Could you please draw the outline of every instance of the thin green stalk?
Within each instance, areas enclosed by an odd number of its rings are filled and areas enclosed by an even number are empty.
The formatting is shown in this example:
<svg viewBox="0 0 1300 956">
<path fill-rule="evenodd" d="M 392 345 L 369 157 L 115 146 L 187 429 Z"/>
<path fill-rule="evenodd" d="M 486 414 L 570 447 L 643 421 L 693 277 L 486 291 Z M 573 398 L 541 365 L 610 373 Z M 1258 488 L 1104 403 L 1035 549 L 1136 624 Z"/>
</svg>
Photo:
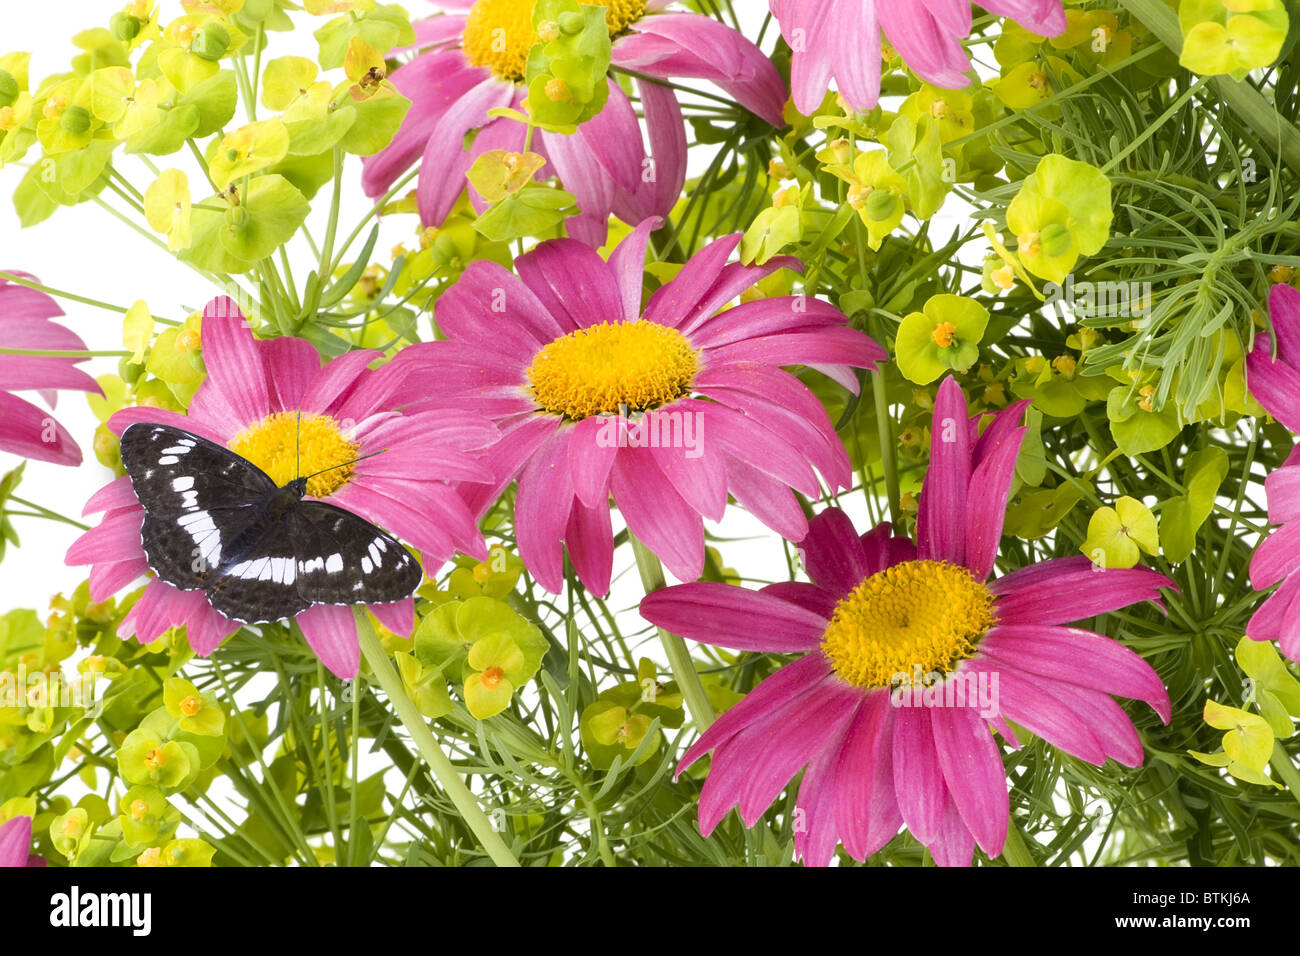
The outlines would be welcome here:
<svg viewBox="0 0 1300 956">
<path fill-rule="evenodd" d="M 454 766 L 444 753 L 425 719 L 410 699 L 370 623 L 364 608 L 356 607 L 354 611 L 363 655 L 423 759 L 485 851 L 498 866 L 519 866 L 517 859 L 495 830 Z"/>
<path fill-rule="evenodd" d="M 1017 823 L 1013 816 L 1008 822 L 1008 828 L 1002 856 L 1009 865 L 1019 867 L 1038 867 L 1037 862 L 1030 851 Z"/>
<path fill-rule="evenodd" d="M 684 696 L 687 708 L 698 729 L 702 731 L 712 724 L 716 716 L 683 639 L 661 628 L 655 628 L 668 657 L 673 675 Z M 629 532 L 636 561 L 644 589 L 648 593 L 662 589 L 666 584 L 663 568 L 658 558 L 634 535 Z"/>
<path fill-rule="evenodd" d="M 1225 103 L 1266 141 L 1277 143 L 1282 157 L 1293 170 L 1300 171 L 1300 132 L 1291 120 L 1281 116 L 1261 93 L 1248 83 L 1235 81 L 1225 76 L 1213 77 L 1212 86 Z M 1161 0 L 1120 0 L 1121 5 L 1125 8 L 1173 52 L 1181 54 L 1183 40 L 1177 13 Z"/>
<path fill-rule="evenodd" d="M 23 276 L 0 270 L 0 279 L 38 291 L 54 297 L 63 299 L 118 313 L 124 315 L 129 311 L 129 307 L 119 306 L 99 300 L 47 286 Z"/>
<path fill-rule="evenodd" d="M 885 391 L 885 385 L 882 374 L 877 373 L 873 378 L 873 394 L 882 459 L 888 504 L 891 520 L 896 529 L 902 528 L 901 500 L 900 487 L 892 430 L 892 420 L 888 407 Z"/>
<path fill-rule="evenodd" d="M 90 526 L 65 516 L 26 499 L 11 494 L 8 499 L 24 507 L 31 508 L 35 512 L 32 516 L 45 518 L 62 522 L 83 530 L 89 530 Z M 9 512 L 9 514 L 20 514 L 17 512 Z"/>
</svg>

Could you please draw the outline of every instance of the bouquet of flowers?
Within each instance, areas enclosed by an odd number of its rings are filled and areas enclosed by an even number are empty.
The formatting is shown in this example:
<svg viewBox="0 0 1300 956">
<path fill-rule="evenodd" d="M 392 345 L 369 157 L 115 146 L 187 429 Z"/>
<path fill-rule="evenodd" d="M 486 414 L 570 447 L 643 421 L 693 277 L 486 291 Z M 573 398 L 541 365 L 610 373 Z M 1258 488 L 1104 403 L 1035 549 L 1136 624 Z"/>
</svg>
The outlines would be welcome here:
<svg viewBox="0 0 1300 956">
<path fill-rule="evenodd" d="M 135 302 L 103 302 L 68 263 L 25 262 L 21 235 L 6 236 L 0 270 L 0 450 L 15 460 L 0 480 L 0 559 L 20 563 L 46 521 L 78 529 L 48 570 L 75 587 L 10 597 L 0 622 L 0 864 L 62 867 L 350 865 L 1272 865 L 1298 862 L 1300 597 L 1300 130 L 1300 62 L 1279 0 L 663 0 L 132 0 L 75 33 L 67 70 L 38 76 L 29 52 L 0 48 L 0 179 L 23 228 L 53 232 L 77 205 L 189 270 L 188 300 L 161 301 L 142 274 Z M 94 494 L 60 501 L 37 478 L 61 467 L 93 474 Z M 82 429 L 49 411 L 59 390 L 83 393 L 98 427 Z M 130 270 L 101 234 L 91 255 Z M 86 348 L 109 322 L 116 348 Z"/>
</svg>

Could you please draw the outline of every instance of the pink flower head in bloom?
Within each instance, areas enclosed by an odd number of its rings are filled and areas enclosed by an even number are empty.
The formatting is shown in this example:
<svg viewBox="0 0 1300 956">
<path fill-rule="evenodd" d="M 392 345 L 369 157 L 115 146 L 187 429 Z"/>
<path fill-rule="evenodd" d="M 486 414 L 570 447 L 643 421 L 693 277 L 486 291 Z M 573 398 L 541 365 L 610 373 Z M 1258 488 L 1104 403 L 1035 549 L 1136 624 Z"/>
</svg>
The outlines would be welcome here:
<svg viewBox="0 0 1300 956">
<path fill-rule="evenodd" d="M 415 161 L 422 161 L 418 190 L 419 213 L 425 226 L 441 226 L 467 183 L 465 174 L 478 156 L 491 150 L 524 151 L 526 126 L 514 120 L 489 116 L 490 109 L 509 107 L 520 111 L 528 90 L 522 79 L 527 54 L 535 39 L 532 23 L 533 0 L 434 0 L 446 13 L 416 23 L 417 47 L 424 50 L 388 78 L 413 104 L 392 144 L 364 162 L 363 186 L 368 196 L 379 196 Z M 571 135 L 536 131 L 530 148 L 550 163 L 536 174 L 541 178 L 556 174 L 576 198 L 581 214 L 566 221 L 569 234 L 593 246 L 603 245 L 611 212 L 631 224 L 653 215 L 666 216 L 678 198 L 686 178 L 687 151 L 683 117 L 674 91 L 651 80 L 636 80 L 649 138 L 649 159 L 635 111 L 619 84 L 609 78 L 609 98 L 601 112 Z M 672 0 L 611 0 L 609 15 L 614 34 L 612 64 L 656 79 L 697 78 L 713 81 L 747 109 L 780 127 L 787 92 L 776 68 L 752 42 L 717 20 L 695 13 L 665 10 Z M 480 213 L 487 204 L 471 189 L 471 199 Z M 474 142 L 467 151 L 464 144 L 471 133 Z"/>
<path fill-rule="evenodd" d="M 16 816 L 0 826 L 0 868 L 9 868 L 35 866 L 45 866 L 46 862 L 43 858 L 29 853 L 32 835 L 32 819 L 27 816 Z"/>
<path fill-rule="evenodd" d="M 880 93 L 882 31 L 909 68 L 928 83 L 947 88 L 964 88 L 972 81 L 965 75 L 972 65 L 961 43 L 971 33 L 972 17 L 970 0 L 773 0 L 768 2 L 793 53 L 791 83 L 794 106 L 807 116 L 818 110 L 833 78 L 843 98 L 853 109 L 864 111 L 875 107 Z M 1007 16 L 1041 36 L 1058 36 L 1067 26 L 1061 0 L 988 0 L 980 5 L 996 15 Z"/>
<path fill-rule="evenodd" d="M 1259 545 L 1251 561 L 1249 572 L 1253 588 L 1262 591 L 1281 581 L 1281 587 L 1255 612 L 1246 628 L 1247 635 L 1256 640 L 1277 640 L 1285 657 L 1300 661 L 1300 604 L 1295 603 L 1300 586 L 1300 497 L 1300 445 L 1265 480 L 1269 520 L 1280 527 Z M 1271 415 L 1293 432 L 1300 433 L 1300 291 L 1280 283 L 1270 289 L 1269 312 L 1273 336 L 1259 335 L 1246 361 L 1247 384 L 1251 394 Z M 1273 358 L 1273 340 L 1278 354 Z"/>
<path fill-rule="evenodd" d="M 74 366 L 87 358 L 52 356 L 0 355 L 0 451 L 10 452 L 31 459 L 75 466 L 82 461 L 81 451 L 67 431 L 44 410 L 14 395 L 13 391 L 34 390 L 53 408 L 59 388 L 99 393 L 99 387 L 89 375 Z M 50 319 L 65 314 L 50 296 L 0 277 L 0 348 L 62 351 L 83 350 L 87 347 L 79 336 Z M 10 274 L 32 279 L 28 274 L 8 270 Z"/>
<path fill-rule="evenodd" d="M 253 461 L 282 486 L 301 472 L 308 473 L 378 451 L 384 452 L 308 483 L 307 496 L 325 499 L 382 527 L 420 549 L 426 568 L 436 568 L 457 550 L 485 559 L 488 551 L 471 515 L 449 480 L 485 480 L 491 475 L 472 455 L 497 439 L 497 428 L 484 418 L 432 407 L 406 415 L 392 399 L 402 376 L 389 364 L 372 371 L 367 366 L 383 355 L 377 350 L 353 350 L 324 365 L 312 344 L 293 337 L 256 341 L 234 301 L 219 296 L 204 311 L 201 334 L 207 377 L 184 415 L 152 407 L 125 408 L 110 419 L 109 426 L 117 435 L 135 421 L 172 425 L 229 447 Z M 100 602 L 148 571 L 140 537 L 144 514 L 128 477 L 121 477 L 93 494 L 83 513 L 103 513 L 101 523 L 77 539 L 67 553 L 67 564 L 92 564 L 89 580 L 91 599 Z M 148 644 L 170 627 L 186 625 L 191 647 L 205 657 L 241 626 L 213 609 L 199 590 L 183 591 L 154 577 L 118 630 Z M 356 676 L 359 665 L 359 644 L 351 607 L 317 604 L 295 616 L 305 638 L 329 670 L 345 680 Z M 396 633 L 409 634 L 413 626 L 413 600 L 370 607 L 382 623 Z"/>
<path fill-rule="evenodd" d="M 613 549 L 610 494 L 630 529 L 680 580 L 701 575 L 705 556 L 702 518 L 721 519 L 729 494 L 772 529 L 794 541 L 806 533 L 807 521 L 790 488 L 814 498 L 821 494 L 814 467 L 832 488 L 849 486 L 850 463 L 823 406 L 801 382 L 779 366 L 810 364 L 856 392 L 856 368 L 873 368 L 886 353 L 829 304 L 801 297 L 765 298 L 725 309 L 736 297 L 783 266 L 799 268 L 797 260 L 775 259 L 759 267 L 727 262 L 741 237 L 729 235 L 706 246 L 642 306 L 646 246 L 657 220 L 648 220 L 616 247 L 608 262 L 577 240 L 547 241 L 516 261 L 519 278 L 491 261 L 474 262 L 437 303 L 435 319 L 447 340 L 410 346 L 394 361 L 415 368 L 407 383 L 413 398 L 436 388 L 462 408 L 491 416 L 501 427 L 502 439 L 486 456 L 496 481 L 463 487 L 475 513 L 482 514 L 512 480 L 519 479 L 514 522 L 521 557 L 541 585 L 557 593 L 563 585 L 563 541 L 579 577 L 592 593 L 608 593 Z"/>
<path fill-rule="evenodd" d="M 651 593 L 640 604 L 645 619 L 686 637 L 735 650 L 804 655 L 770 676 L 719 718 L 686 752 L 677 772 L 714 751 L 699 807 L 701 831 L 708 835 L 734 805 L 751 827 L 799 771 L 807 767 L 797 797 L 796 853 L 809 865 L 827 865 L 838 842 L 858 861 L 882 849 L 904 823 L 940 865 L 969 865 L 976 843 L 989 857 L 1001 854 L 1008 826 L 1009 803 L 1001 754 L 991 729 L 1018 748 L 1008 719 L 1083 760 L 1100 765 L 1110 756 L 1129 767 L 1142 764 L 1143 750 L 1137 731 L 1111 694 L 1145 700 L 1168 723 L 1171 702 L 1158 675 L 1136 654 L 1105 636 L 1061 625 L 1151 599 L 1171 581 L 1150 569 L 1097 570 L 1084 556 L 1047 560 L 990 581 L 1016 459 L 1023 437 L 1023 401 L 1005 409 L 979 436 L 959 385 L 950 377 L 940 387 L 934 410 L 930 466 L 920 498 L 917 543 L 893 536 L 887 523 L 860 537 L 842 511 L 828 510 L 815 517 L 801 546 L 811 583 L 777 583 L 757 591 L 714 583 L 685 584 Z"/>
</svg>

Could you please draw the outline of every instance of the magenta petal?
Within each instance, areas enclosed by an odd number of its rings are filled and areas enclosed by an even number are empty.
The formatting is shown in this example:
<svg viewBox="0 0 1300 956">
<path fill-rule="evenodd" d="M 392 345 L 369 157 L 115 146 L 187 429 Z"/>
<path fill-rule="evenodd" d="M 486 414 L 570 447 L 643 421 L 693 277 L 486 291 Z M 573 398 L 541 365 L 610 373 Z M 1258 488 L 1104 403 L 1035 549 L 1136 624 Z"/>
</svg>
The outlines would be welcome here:
<svg viewBox="0 0 1300 956">
<path fill-rule="evenodd" d="M 414 600 L 409 598 L 402 601 L 386 604 L 370 605 L 369 609 L 383 626 L 393 633 L 401 637 L 409 637 L 413 633 L 415 625 L 414 610 Z"/>
<path fill-rule="evenodd" d="M 738 808 L 742 819 L 747 826 L 753 826 L 799 770 L 815 759 L 830 745 L 837 744 L 840 736 L 862 701 L 861 689 L 829 682 L 815 700 L 782 721 L 778 730 L 759 743 L 762 755 L 752 768 L 739 795 Z M 754 736 L 758 736 L 757 728 L 750 728 Z"/>
<path fill-rule="evenodd" d="M 860 539 L 848 516 L 838 509 L 830 508 L 809 520 L 809 535 L 799 545 L 809 577 L 816 584 L 831 593 L 843 595 L 854 589 L 872 573 Z"/>
<path fill-rule="evenodd" d="M 1282 466 L 1271 472 L 1265 479 L 1269 521 L 1274 524 L 1282 524 L 1300 517 L 1300 468 L 1293 466 Z"/>
<path fill-rule="evenodd" d="M 962 664 L 962 673 L 996 673 L 999 691 L 999 707 L 1002 715 L 1069 753 L 1095 765 L 1104 764 L 1105 750 L 1090 728 L 1091 721 L 1063 702 L 1055 692 L 1056 685 L 1049 689 L 1041 679 L 992 659 L 982 658 Z"/>
<path fill-rule="evenodd" d="M 898 707 L 895 714 L 892 754 L 895 789 L 901 814 L 913 836 L 922 843 L 930 844 L 938 832 L 946 799 L 946 789 L 937 754 L 929 707 Z"/>
<path fill-rule="evenodd" d="M 1256 339 L 1255 345 L 1246 358 L 1246 385 L 1252 396 L 1275 418 L 1292 431 L 1300 431 L 1300 372 L 1294 367 L 1271 357 L 1267 340 L 1261 336 Z"/>
<path fill-rule="evenodd" d="M 490 76 L 454 101 L 441 117 L 427 141 L 423 155 L 417 198 L 421 220 L 425 225 L 436 226 L 442 225 L 466 185 L 464 175 L 471 163 L 470 154 L 465 152 L 463 143 L 467 134 L 492 122 L 508 122 L 504 120 L 494 120 L 487 114 L 494 108 L 510 106 L 514 98 L 515 88 L 513 83 Z"/>
<path fill-rule="evenodd" d="M 863 43 L 867 51 L 879 50 L 879 26 L 877 20 L 875 3 L 863 3 L 850 1 L 837 4 L 836 13 L 839 20 L 838 28 L 830 38 L 837 85 L 845 101 L 858 111 L 867 111 L 875 107 L 879 96 L 882 64 L 880 57 L 864 52 Z M 960 0 L 960 5 L 966 8 L 969 19 L 969 6 L 966 0 Z M 809 115 L 821 104 L 819 99 L 811 111 L 803 111 Z"/>
<path fill-rule="evenodd" d="M 383 355 L 380 351 L 369 349 L 361 349 L 348 352 L 336 358 L 318 371 L 302 394 L 299 403 L 303 413 L 325 413 L 342 403 L 371 363 Z"/>
<path fill-rule="evenodd" d="M 609 431 L 618 424 L 617 418 L 592 416 L 582 420 L 572 427 L 573 434 L 569 446 L 569 461 L 575 493 L 585 507 L 605 506 L 609 498 L 609 477 L 618 448 L 618 442 L 610 440 Z"/>
<path fill-rule="evenodd" d="M 1009 798 L 1001 756 L 986 724 L 971 707 L 937 707 L 930 710 L 938 761 L 950 796 L 966 825 L 984 852 L 991 857 L 1001 854 L 1006 835 L 1009 816 Z"/>
<path fill-rule="evenodd" d="M 137 406 L 122 409 L 112 415 L 107 423 L 110 431 L 119 436 L 129 425 L 139 422 L 170 425 L 190 432 L 220 444 L 225 444 L 228 438 L 232 438 L 235 432 L 224 432 L 192 417 L 168 410 L 146 406 Z"/>
<path fill-rule="evenodd" d="M 360 658 L 360 646 L 356 628 L 356 622 L 351 607 L 318 604 L 298 614 L 296 620 L 308 644 L 329 671 L 342 680 L 351 680 L 359 674 Z"/>
<path fill-rule="evenodd" d="M 0 825 L 0 867 L 27 867 L 32 836 L 32 819 L 27 816 L 17 816 Z"/>
<path fill-rule="evenodd" d="M 271 407 L 273 412 L 292 412 L 299 408 L 300 400 L 310 384 L 321 371 L 320 355 L 308 341 L 291 336 L 281 336 L 261 343 L 259 349 L 263 360 Z"/>
<path fill-rule="evenodd" d="M 622 305 L 621 319 L 628 322 L 637 321 L 640 316 L 645 277 L 646 252 L 651 233 L 662 226 L 663 220 L 657 216 L 643 221 L 615 247 L 609 258 L 609 265 L 619 289 Z"/>
<path fill-rule="evenodd" d="M 698 582 L 655 591 L 641 600 L 640 611 L 644 618 L 660 627 L 689 639 L 737 650 L 783 653 L 814 650 L 818 647 L 827 622 L 822 616 L 767 593 L 751 591 L 737 586 L 711 582 Z"/>
<path fill-rule="evenodd" d="M 207 369 L 207 377 L 199 393 L 217 392 L 245 426 L 260 421 L 270 413 L 271 407 L 264 366 L 246 319 L 233 299 L 219 295 L 204 308 L 201 334 L 204 363 Z"/>
<path fill-rule="evenodd" d="M 862 535 L 861 540 L 870 575 L 899 563 L 916 559 L 916 549 L 910 539 L 894 536 L 892 524 L 883 522 L 869 532 Z"/>
<path fill-rule="evenodd" d="M 741 234 L 730 234 L 722 237 L 708 244 L 688 260 L 674 279 L 660 287 L 651 297 L 644 312 L 644 319 L 670 327 L 678 327 L 715 283 L 728 259 L 738 246 L 741 238 Z"/>
<path fill-rule="evenodd" d="M 771 712 L 781 710 L 792 701 L 802 700 L 823 684 L 831 675 L 830 665 L 820 653 L 811 653 L 781 668 L 763 680 L 740 701 L 720 715 L 717 719 L 682 756 L 674 775 L 675 779 L 703 755 L 736 735 Z"/>
<path fill-rule="evenodd" d="M 589 508 L 576 500 L 571 510 L 564 538 L 575 571 L 584 585 L 594 596 L 603 597 L 609 593 L 612 570 L 614 546 L 610 508 L 607 500 Z"/>
<path fill-rule="evenodd" d="M 839 835 L 836 809 L 841 800 L 837 772 L 842 763 L 842 753 L 845 739 L 855 722 L 856 711 L 834 735 L 828 737 L 822 750 L 809 765 L 799 786 L 794 822 L 795 857 L 808 866 L 827 866 L 832 858 Z"/>
<path fill-rule="evenodd" d="M 1293 368 L 1300 366 L 1300 291 L 1284 283 L 1279 283 L 1272 286 L 1269 292 L 1268 307 L 1269 319 L 1276 342 L 1278 359 Z"/>
<path fill-rule="evenodd" d="M 695 437 L 695 448 L 686 448 L 682 443 L 685 439 L 650 448 L 651 455 L 677 493 L 698 513 L 712 521 L 721 521 L 727 504 L 727 478 L 723 456 L 719 451 L 709 455 L 703 447 L 703 415 L 693 418 L 699 429 Z M 660 424 L 661 436 L 673 431 L 680 437 L 684 435 L 680 418 L 677 425 L 672 424 L 678 413 L 673 409 L 662 409 L 652 413 Z M 691 414 L 683 411 L 682 416 Z"/>
<path fill-rule="evenodd" d="M 965 396 L 954 378 L 948 375 L 940 386 L 933 411 L 930 463 L 920 496 L 917 522 L 918 554 L 921 559 L 943 560 L 956 564 L 965 564 L 967 499 L 971 476 L 971 450 Z"/>
<path fill-rule="evenodd" d="M 1171 718 L 1171 705 L 1165 688 L 1159 676 L 1142 658 L 1119 642 L 1088 631 L 1073 628 L 1021 624 L 998 626 L 990 630 L 979 645 L 982 654 L 1029 672 L 1089 689 L 1145 701 L 1152 706 L 1167 725 Z"/>
<path fill-rule="evenodd" d="M 892 830 L 888 820 L 882 822 L 873 812 L 879 764 L 882 760 L 888 765 L 890 746 L 885 733 L 890 724 L 891 708 L 887 691 L 875 691 L 869 693 L 846 730 L 834 779 L 835 796 L 834 815 L 837 828 L 846 851 L 859 862 L 866 858 L 872 834 L 882 828 L 890 830 L 885 841 L 897 833 L 899 822 L 895 808 Z M 887 795 L 891 805 L 894 800 L 891 786 Z"/>
<path fill-rule="evenodd" d="M 144 519 L 143 508 L 121 510 L 109 515 L 96 526 L 81 534 L 69 548 L 65 556 L 65 564 L 75 565 L 134 559 L 142 554 L 141 525 Z"/>
<path fill-rule="evenodd" d="M 772 583 L 761 588 L 758 592 L 789 602 L 816 614 L 825 621 L 829 621 L 839 600 L 836 596 L 813 584 L 795 581 Z"/>
<path fill-rule="evenodd" d="M 1257 548 L 1251 560 L 1249 570 L 1252 586 L 1257 590 L 1263 590 L 1279 580 L 1293 574 L 1300 566 L 1300 522 L 1291 522 L 1272 531 Z"/>
<path fill-rule="evenodd" d="M 787 486 L 740 460 L 727 456 L 728 489 L 739 504 L 770 528 L 789 541 L 801 541 L 807 534 L 807 520 L 794 495 Z"/>
<path fill-rule="evenodd" d="M 570 323 L 572 327 L 581 328 L 617 320 L 623 313 L 623 301 L 620 289 L 608 264 L 590 247 L 571 239 L 559 239 L 543 243 L 516 261 L 516 267 L 521 278 L 534 292 L 552 315 Z"/>
<path fill-rule="evenodd" d="M 669 214 L 681 194 L 686 179 L 688 148 L 684 120 L 676 92 L 660 83 L 638 78 L 637 87 L 641 95 L 642 107 L 649 137 L 652 164 L 648 172 L 653 174 L 649 184 L 643 181 L 638 188 L 636 198 L 649 214 L 662 217 Z"/>
<path fill-rule="evenodd" d="M 208 604 L 202 592 L 184 592 L 188 602 L 177 606 L 182 607 L 179 620 L 173 620 L 174 626 L 184 623 L 189 644 L 197 655 L 207 657 L 227 638 L 241 628 L 240 624 L 227 618 Z"/>
<path fill-rule="evenodd" d="M 31 459 L 73 466 L 81 464 L 82 454 L 75 441 L 65 428 L 42 409 L 5 391 L 0 391 L 0 450 Z"/>
<path fill-rule="evenodd" d="M 971 864 L 976 840 L 967 826 L 957 805 L 951 796 L 946 802 L 938 833 L 928 847 L 937 866 L 944 867 L 967 867 Z"/>
<path fill-rule="evenodd" d="M 1026 429 L 1017 427 L 1012 434 L 989 449 L 986 457 L 975 466 L 971 478 L 970 487 L 978 491 L 967 499 L 969 508 L 965 530 L 965 556 L 966 566 L 977 580 L 984 581 L 992 571 L 997 554 L 1006 513 L 1006 508 L 1018 454 Z"/>
<path fill-rule="evenodd" d="M 1283 652 L 1288 658 L 1295 660 L 1300 649 L 1300 617 L 1291 610 L 1292 603 L 1300 592 L 1300 575 L 1292 575 L 1285 580 L 1275 593 L 1268 598 L 1254 613 L 1246 626 L 1246 634 L 1254 640 L 1278 640 Z"/>
<path fill-rule="evenodd" d="M 561 427 L 561 421 L 558 417 L 530 415 L 511 427 L 502 427 L 502 438 L 486 452 L 483 461 L 496 477 L 492 484 L 465 484 L 459 488 L 472 514 L 479 518 L 493 504 L 503 489 L 516 478 L 527 462 Z"/>
<path fill-rule="evenodd" d="M 124 587 L 144 576 L 149 570 L 146 559 L 142 556 L 135 559 L 113 562 L 97 561 L 90 569 L 88 580 L 89 593 L 91 600 L 97 602 L 106 600 Z"/>
<path fill-rule="evenodd" d="M 1145 568 L 1119 569 L 1100 569 L 1087 558 L 1081 556 L 1053 559 L 1016 570 L 989 583 L 989 590 L 998 597 L 996 607 L 1000 622 L 1007 624 L 1067 624 L 1143 601 L 1158 601 L 1158 588 L 1174 586 L 1163 574 Z"/>
<path fill-rule="evenodd" d="M 480 260 L 471 264 L 455 284 L 439 297 L 435 306 L 435 320 L 441 332 L 456 342 L 506 353 L 523 367 L 528 364 L 545 344 L 573 330 L 572 324 L 563 324 L 552 315 L 528 286 L 498 263 Z M 508 322 L 511 335 L 502 335 L 502 328 Z"/>
<path fill-rule="evenodd" d="M 521 474 L 515 508 L 515 525 L 520 554 L 530 571 L 542 586 L 553 593 L 559 593 L 563 586 L 563 558 L 561 542 L 574 500 L 574 491 L 568 456 L 573 429 L 560 429 L 531 459 Z"/>
<path fill-rule="evenodd" d="M 680 496 L 655 462 L 648 448 L 629 448 L 619 449 L 611 473 L 611 490 L 613 497 L 631 532 L 656 554 L 680 581 L 694 581 L 704 570 L 704 540 L 702 519 Z"/>
</svg>

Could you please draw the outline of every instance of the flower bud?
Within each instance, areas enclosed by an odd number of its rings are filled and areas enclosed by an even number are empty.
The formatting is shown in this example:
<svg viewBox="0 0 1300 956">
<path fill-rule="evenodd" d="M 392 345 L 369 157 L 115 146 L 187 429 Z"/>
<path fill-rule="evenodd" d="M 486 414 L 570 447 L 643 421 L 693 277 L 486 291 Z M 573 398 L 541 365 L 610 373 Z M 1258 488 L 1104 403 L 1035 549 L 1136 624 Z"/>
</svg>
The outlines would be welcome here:
<svg viewBox="0 0 1300 956">
<path fill-rule="evenodd" d="M 130 43 L 140 32 L 143 25 L 140 19 L 130 14 L 123 12 L 119 12 L 110 19 L 110 31 L 115 38 L 124 43 Z"/>
<path fill-rule="evenodd" d="M 82 106 L 74 105 L 65 110 L 60 118 L 60 126 L 66 132 L 73 135 L 79 135 L 89 130 L 91 123 L 91 118 L 88 110 Z"/>
<path fill-rule="evenodd" d="M 190 49 L 193 53 L 203 59 L 210 61 L 217 61 L 230 49 L 231 37 L 227 28 L 219 22 L 214 21 L 205 25 L 196 36 Z"/>
<path fill-rule="evenodd" d="M 0 69 L 0 108 L 11 106 L 16 100 L 20 92 L 17 80 L 7 71 Z"/>
</svg>

